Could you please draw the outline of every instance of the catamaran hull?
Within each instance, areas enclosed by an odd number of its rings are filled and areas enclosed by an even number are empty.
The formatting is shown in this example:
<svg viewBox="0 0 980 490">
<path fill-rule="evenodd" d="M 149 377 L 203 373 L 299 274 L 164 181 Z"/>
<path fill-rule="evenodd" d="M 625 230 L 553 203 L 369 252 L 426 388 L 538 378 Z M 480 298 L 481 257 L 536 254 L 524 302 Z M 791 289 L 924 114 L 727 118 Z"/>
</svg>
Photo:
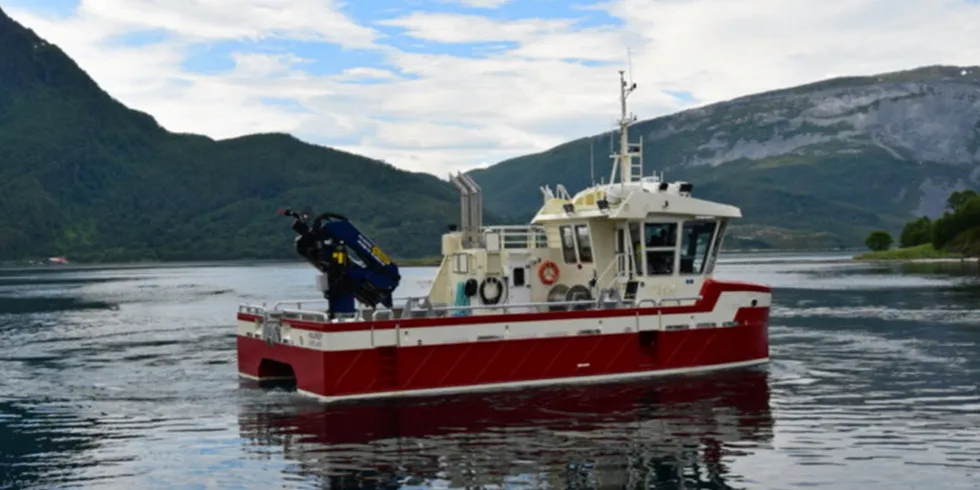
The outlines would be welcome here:
<svg viewBox="0 0 980 490">
<path fill-rule="evenodd" d="M 692 306 L 495 315 L 447 318 L 424 318 L 348 324 L 283 320 L 283 343 L 268 342 L 257 336 L 261 317 L 244 313 L 238 314 L 238 368 L 241 376 L 252 379 L 295 378 L 298 391 L 330 402 L 365 398 L 425 395 L 577 383 L 600 382 L 745 367 L 768 362 L 769 289 L 761 286 L 715 282 L 708 286 L 704 299 Z M 453 339 L 475 332 L 498 333 L 478 341 Z M 755 304 L 731 309 L 724 308 L 726 303 Z"/>
</svg>

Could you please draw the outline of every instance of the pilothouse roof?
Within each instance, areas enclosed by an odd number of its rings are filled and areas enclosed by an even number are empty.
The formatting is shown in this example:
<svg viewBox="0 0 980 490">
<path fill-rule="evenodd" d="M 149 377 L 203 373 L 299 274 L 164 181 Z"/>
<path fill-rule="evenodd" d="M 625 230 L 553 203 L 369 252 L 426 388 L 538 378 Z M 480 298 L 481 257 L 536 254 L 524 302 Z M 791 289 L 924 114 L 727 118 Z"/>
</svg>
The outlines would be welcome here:
<svg viewBox="0 0 980 490">
<path fill-rule="evenodd" d="M 637 120 L 635 115 L 627 113 L 626 99 L 638 86 L 634 83 L 626 83 L 624 72 L 620 71 L 620 96 L 621 116 L 619 121 L 620 139 L 619 152 L 609 155 L 615 161 L 609 183 L 588 187 L 571 196 L 560 183 L 554 192 L 546 186 L 541 188 L 544 198 L 544 204 L 532 221 L 535 225 L 551 221 L 562 221 L 588 219 L 644 219 L 651 215 L 663 215 L 732 218 L 741 218 L 741 210 L 735 206 L 691 197 L 693 185 L 687 182 L 668 182 L 660 175 L 643 176 L 643 149 L 642 138 L 637 142 L 629 143 L 627 128 Z"/>
</svg>

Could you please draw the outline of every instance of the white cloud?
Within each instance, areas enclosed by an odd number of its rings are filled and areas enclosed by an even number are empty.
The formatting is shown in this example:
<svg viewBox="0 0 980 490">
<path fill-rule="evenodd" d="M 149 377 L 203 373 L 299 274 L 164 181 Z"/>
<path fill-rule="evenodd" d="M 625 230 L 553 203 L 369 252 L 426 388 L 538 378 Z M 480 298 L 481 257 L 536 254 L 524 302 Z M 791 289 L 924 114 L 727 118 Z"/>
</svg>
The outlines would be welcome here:
<svg viewBox="0 0 980 490">
<path fill-rule="evenodd" d="M 527 18 L 505 21 L 472 14 L 414 12 L 380 22 L 378 26 L 398 26 L 430 48 L 461 44 L 451 52 L 465 52 L 464 42 L 499 43 L 497 48 L 466 56 L 409 52 L 389 44 L 393 39 L 353 20 L 337 2 L 318 0 L 240 0 L 230 10 L 224 0 L 84 0 L 75 18 L 47 18 L 19 9 L 9 13 L 64 49 L 109 92 L 130 106 L 153 114 L 167 129 L 226 137 L 259 131 L 287 131 L 346 150 L 380 158 L 407 169 L 428 171 L 444 177 L 448 170 L 490 164 L 512 156 L 540 151 L 564 141 L 611 129 L 618 110 L 616 70 L 626 66 L 626 47 L 632 48 L 632 73 L 640 88 L 632 97 L 633 110 L 644 120 L 689 106 L 666 92 L 687 91 L 700 104 L 813 81 L 834 75 L 862 75 L 934 64 L 980 65 L 980 25 L 980 5 L 963 1 L 824 0 L 818 3 L 783 0 L 720 1 L 716 0 L 613 0 L 558 19 Z M 180 68 L 190 42 L 271 38 L 327 41 L 376 50 L 391 66 L 351 65 L 335 76 L 313 76 L 302 71 L 307 61 L 293 54 L 237 53 L 235 71 L 210 75 L 184 73 Z M 110 42 L 113 36 L 145 29 L 167 29 L 172 37 L 165 43 L 135 49 Z M 578 17 L 603 11 L 619 20 L 617 27 L 582 23 Z M 263 98 L 294 99 L 307 110 L 299 113 L 288 107 L 263 104 Z M 614 63 L 606 66 L 583 65 L 580 60 Z M 485 8 L 505 3 L 486 0 Z"/>
<path fill-rule="evenodd" d="M 377 22 L 381 25 L 400 27 L 406 30 L 406 35 L 419 39 L 444 43 L 467 43 L 501 41 L 515 41 L 519 42 L 538 36 L 567 32 L 573 22 L 563 19 L 530 19 L 505 22 L 474 14 L 433 13 L 417 12 L 403 17 Z"/>
<path fill-rule="evenodd" d="M 460 5 L 468 7 L 489 9 L 498 8 L 510 2 L 510 0 L 438 0 L 443 3 Z"/>
<path fill-rule="evenodd" d="M 82 18 L 101 19 L 136 28 L 151 29 L 165 29 L 180 35 L 189 41 L 278 38 L 332 42 L 347 47 L 368 47 L 374 45 L 375 30 L 359 25 L 340 11 L 341 3 L 334 0 L 247 0 L 232 2 L 225 0 L 82 0 L 78 11 Z"/>
</svg>

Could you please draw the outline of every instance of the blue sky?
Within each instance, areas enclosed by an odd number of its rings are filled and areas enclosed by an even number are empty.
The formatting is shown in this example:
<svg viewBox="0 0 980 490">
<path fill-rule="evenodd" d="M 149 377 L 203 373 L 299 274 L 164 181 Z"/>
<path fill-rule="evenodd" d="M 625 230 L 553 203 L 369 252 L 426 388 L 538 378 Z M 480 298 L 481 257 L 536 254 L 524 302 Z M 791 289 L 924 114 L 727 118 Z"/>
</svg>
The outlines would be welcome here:
<svg viewBox="0 0 980 490">
<path fill-rule="evenodd" d="M 380 42 L 408 53 L 422 53 L 469 57 L 484 57 L 515 47 L 517 43 L 504 41 L 471 43 L 443 43 L 417 39 L 407 36 L 404 28 L 384 25 L 378 21 L 419 13 L 471 14 L 500 21 L 514 21 L 524 19 L 575 19 L 579 28 L 620 25 L 620 21 L 600 10 L 584 8 L 590 4 L 579 0 L 509 0 L 498 7 L 491 8 L 469 7 L 461 0 L 349 0 L 342 9 L 358 23 L 378 30 L 384 36 Z M 327 42 L 304 42 L 286 39 L 265 39 L 257 41 L 241 40 L 222 40 L 196 44 L 190 47 L 182 67 L 190 73 L 213 74 L 230 71 L 234 68 L 233 52 L 292 53 L 308 61 L 295 67 L 313 75 L 326 75 L 337 74 L 352 66 L 385 68 L 385 59 L 382 53 L 371 49 L 345 49 Z M 0 5 L 21 8 L 43 13 L 66 17 L 72 15 L 81 0 L 3 0 Z M 161 29 L 148 29 L 114 37 L 110 40 L 121 45 L 140 46 L 167 41 L 168 32 Z"/>
<path fill-rule="evenodd" d="M 99 85 L 127 106 L 149 113 L 168 130 L 203 134 L 220 139 L 258 132 L 285 132 L 313 142 L 385 160 L 403 168 L 445 175 L 446 170 L 489 165 L 515 156 L 547 150 L 566 141 L 610 131 L 618 115 L 616 70 L 627 68 L 626 48 L 632 50 L 632 74 L 640 89 L 631 96 L 631 108 L 641 120 L 754 93 L 807 83 L 834 76 L 867 75 L 934 64 L 980 65 L 980 44 L 963 41 L 980 38 L 980 7 L 977 0 L 823 0 L 817 2 L 758 0 L 346 0 L 338 10 L 330 0 L 0 0 L 3 9 L 73 58 Z M 489 8 L 467 7 L 467 3 L 499 4 Z"/>
</svg>

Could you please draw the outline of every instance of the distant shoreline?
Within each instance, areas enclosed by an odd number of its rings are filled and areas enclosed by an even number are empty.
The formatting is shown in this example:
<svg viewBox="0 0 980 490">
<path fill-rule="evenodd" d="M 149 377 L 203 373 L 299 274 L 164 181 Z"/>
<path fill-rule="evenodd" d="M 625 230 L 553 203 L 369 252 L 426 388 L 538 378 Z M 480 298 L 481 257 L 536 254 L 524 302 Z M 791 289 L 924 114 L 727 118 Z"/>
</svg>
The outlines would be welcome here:
<svg viewBox="0 0 980 490">
<path fill-rule="evenodd" d="M 37 260 L 33 261 L 20 261 L 0 262 L 0 271 L 23 270 L 61 270 L 106 268 L 117 269 L 147 268 L 198 267 L 255 266 L 280 264 L 283 265 L 302 265 L 307 263 L 302 259 L 298 257 L 294 259 L 238 259 L 216 260 L 176 260 L 172 261 L 160 260 L 150 260 L 91 262 L 82 261 L 63 263 L 49 263 Z M 440 265 L 442 260 L 441 258 L 393 259 L 400 267 L 432 267 Z"/>
<path fill-rule="evenodd" d="M 144 260 L 95 262 L 83 261 L 70 261 L 65 264 L 49 263 L 41 259 L 0 262 L 0 271 L 21 270 L 61 270 L 106 268 L 119 269 L 138 268 L 201 267 L 254 266 L 280 264 L 284 265 L 305 264 L 302 258 L 261 259 L 194 260 Z M 837 262 L 847 262 L 853 260 L 845 255 L 856 250 L 805 250 L 783 249 L 741 249 L 722 251 L 720 257 L 757 256 L 771 255 L 775 258 L 787 255 L 814 254 L 834 254 L 843 255 L 839 258 L 828 258 L 827 260 Z M 392 260 L 401 267 L 438 267 L 444 260 L 440 257 L 431 257 Z"/>
<path fill-rule="evenodd" d="M 977 262 L 978 258 L 965 256 L 940 249 L 936 249 L 930 243 L 915 246 L 862 253 L 854 256 L 854 260 L 860 262 L 878 262 L 927 263 Z"/>
<path fill-rule="evenodd" d="M 244 259 L 230 259 L 228 260 L 177 261 L 90 262 L 71 262 L 64 264 L 37 263 L 33 264 L 17 263 L 0 263 L 0 271 L 61 271 L 95 269 L 125 269 L 148 268 L 257 266 L 274 265 L 302 265 L 306 263 L 302 260 L 280 259 L 264 259 L 260 260 Z M 859 256 L 830 257 L 816 262 L 827 263 L 863 263 L 868 264 L 883 263 L 975 263 L 980 261 L 979 257 L 936 257 L 914 258 L 899 257 L 879 258 L 863 257 Z M 835 251 L 811 252 L 791 252 L 734 251 L 722 253 L 738 262 L 738 256 L 772 254 L 775 262 L 793 262 L 793 259 L 783 259 L 774 256 L 782 255 L 810 253 L 814 254 L 839 252 Z M 434 259 L 420 259 L 394 260 L 398 265 L 405 268 L 426 267 L 438 267 L 441 263 L 441 258 Z M 807 263 L 814 262 L 808 259 Z"/>
<path fill-rule="evenodd" d="M 875 263 L 879 262 L 892 263 L 955 263 L 968 262 L 966 263 L 978 262 L 980 258 L 976 257 L 954 257 L 918 258 L 858 258 L 856 257 L 851 259 L 856 262 Z"/>
</svg>

